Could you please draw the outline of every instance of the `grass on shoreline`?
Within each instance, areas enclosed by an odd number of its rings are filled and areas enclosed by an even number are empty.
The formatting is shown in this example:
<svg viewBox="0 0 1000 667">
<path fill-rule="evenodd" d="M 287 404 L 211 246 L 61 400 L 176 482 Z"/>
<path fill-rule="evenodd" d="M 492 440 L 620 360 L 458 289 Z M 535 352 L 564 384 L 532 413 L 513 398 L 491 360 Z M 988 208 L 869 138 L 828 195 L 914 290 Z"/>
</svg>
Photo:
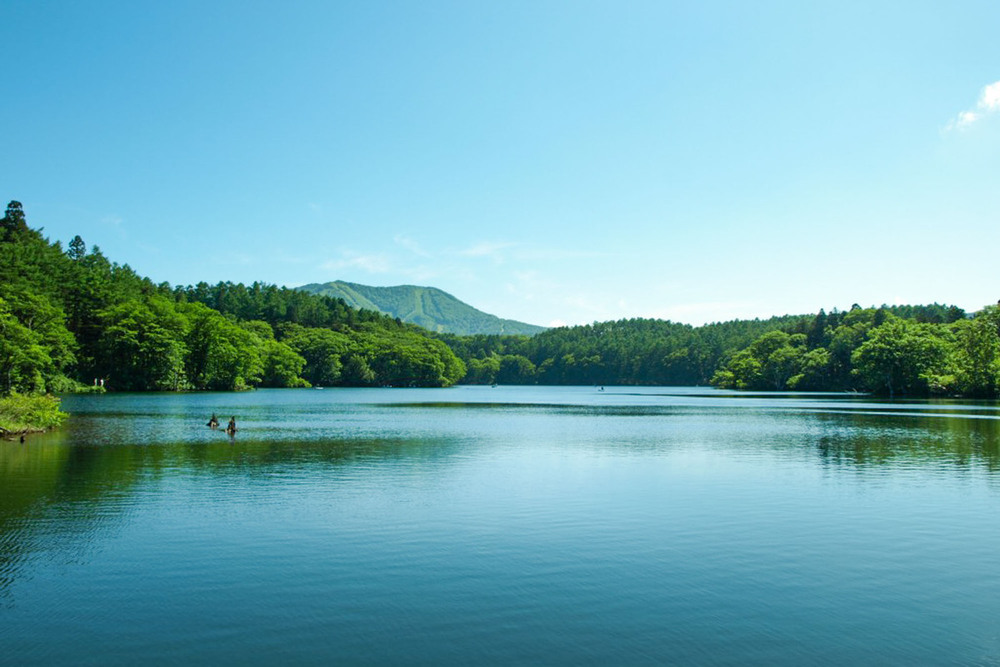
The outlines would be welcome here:
<svg viewBox="0 0 1000 667">
<path fill-rule="evenodd" d="M 41 432 L 57 426 L 63 422 L 67 415 L 59 409 L 60 400 L 54 396 L 46 395 L 26 395 L 14 393 L 8 396 L 0 398 L 0 436 L 9 436 L 32 432 Z"/>
</svg>

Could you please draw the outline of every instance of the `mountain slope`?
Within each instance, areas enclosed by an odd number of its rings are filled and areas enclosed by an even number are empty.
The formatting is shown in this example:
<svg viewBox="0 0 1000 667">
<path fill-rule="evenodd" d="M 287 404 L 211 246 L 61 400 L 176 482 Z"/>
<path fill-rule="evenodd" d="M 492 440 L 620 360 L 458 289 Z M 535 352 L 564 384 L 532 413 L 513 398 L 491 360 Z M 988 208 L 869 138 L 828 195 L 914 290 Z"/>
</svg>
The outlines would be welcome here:
<svg viewBox="0 0 1000 667">
<path fill-rule="evenodd" d="M 481 311 L 436 288 L 407 285 L 388 287 L 378 287 L 338 281 L 321 284 L 310 284 L 297 288 L 305 292 L 342 299 L 354 308 L 378 311 L 437 332 L 465 335 L 480 334 L 516 334 L 533 335 L 546 329 L 543 327 L 501 318 Z"/>
</svg>

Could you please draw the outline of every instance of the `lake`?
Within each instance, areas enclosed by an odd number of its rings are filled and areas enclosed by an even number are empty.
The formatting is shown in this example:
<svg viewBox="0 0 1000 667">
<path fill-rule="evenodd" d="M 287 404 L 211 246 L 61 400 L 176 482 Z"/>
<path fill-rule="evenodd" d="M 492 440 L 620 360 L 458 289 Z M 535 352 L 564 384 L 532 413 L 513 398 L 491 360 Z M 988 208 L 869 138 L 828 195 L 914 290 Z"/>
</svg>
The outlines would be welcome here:
<svg viewBox="0 0 1000 667">
<path fill-rule="evenodd" d="M 886 401 L 847 395 L 743 394 L 701 388 L 463 387 L 444 389 L 261 390 L 247 393 L 129 394 L 66 397 L 69 423 L 57 432 L 0 444 L 0 664 L 595 664 L 1000 664 L 1000 407 L 994 402 Z M 234 415 L 240 429 L 234 438 L 204 426 L 213 411 L 224 425 Z"/>
</svg>

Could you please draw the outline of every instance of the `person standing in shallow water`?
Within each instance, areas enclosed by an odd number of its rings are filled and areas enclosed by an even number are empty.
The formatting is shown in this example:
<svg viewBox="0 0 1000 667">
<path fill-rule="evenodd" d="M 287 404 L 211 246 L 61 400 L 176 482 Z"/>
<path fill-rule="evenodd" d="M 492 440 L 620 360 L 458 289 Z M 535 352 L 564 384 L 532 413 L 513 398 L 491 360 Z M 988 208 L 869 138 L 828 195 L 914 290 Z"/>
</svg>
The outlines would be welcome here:
<svg viewBox="0 0 1000 667">
<path fill-rule="evenodd" d="M 235 417 L 236 416 L 232 416 L 226 428 L 226 432 L 231 435 L 235 433 L 237 429 Z"/>
</svg>

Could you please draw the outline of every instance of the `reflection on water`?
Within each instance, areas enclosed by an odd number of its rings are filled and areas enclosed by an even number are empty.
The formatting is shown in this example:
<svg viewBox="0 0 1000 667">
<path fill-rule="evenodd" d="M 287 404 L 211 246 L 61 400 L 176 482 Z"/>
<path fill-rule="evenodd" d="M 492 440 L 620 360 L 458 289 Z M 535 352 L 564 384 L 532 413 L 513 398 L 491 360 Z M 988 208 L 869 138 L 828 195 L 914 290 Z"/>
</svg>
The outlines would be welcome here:
<svg viewBox="0 0 1000 667">
<path fill-rule="evenodd" d="M 1000 610 L 1000 532 L 996 528 L 1000 409 L 995 403 L 887 402 L 834 395 L 751 395 L 695 389 L 461 387 L 449 390 L 288 390 L 230 394 L 70 396 L 64 405 L 74 414 L 65 429 L 20 443 L 0 443 L 0 651 L 14 663 L 180 661 L 439 662 L 991 662 L 1000 658 L 1000 642 L 991 621 Z M 212 412 L 239 420 L 236 438 L 203 427 Z"/>
</svg>

